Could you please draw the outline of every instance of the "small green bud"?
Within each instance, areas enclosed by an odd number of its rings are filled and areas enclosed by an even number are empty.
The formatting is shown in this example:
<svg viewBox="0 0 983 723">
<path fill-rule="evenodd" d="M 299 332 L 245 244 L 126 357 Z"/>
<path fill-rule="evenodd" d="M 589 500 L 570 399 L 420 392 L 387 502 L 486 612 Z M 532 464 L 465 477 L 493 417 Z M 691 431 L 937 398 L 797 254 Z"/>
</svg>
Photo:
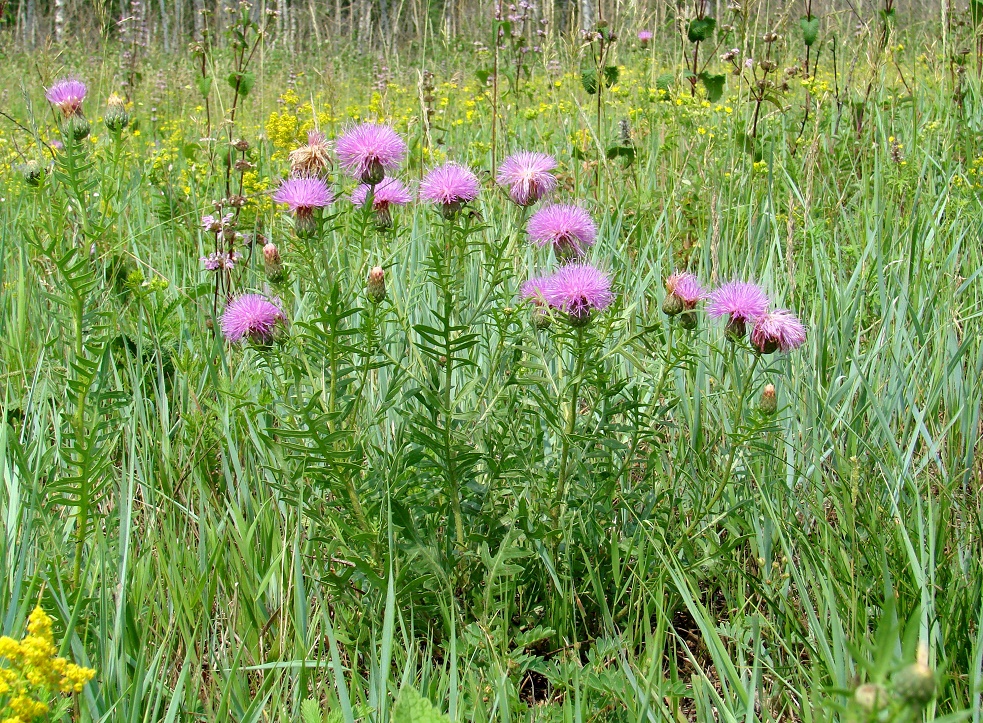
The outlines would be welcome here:
<svg viewBox="0 0 983 723">
<path fill-rule="evenodd" d="M 65 134 L 76 141 L 84 140 L 90 134 L 90 125 L 87 119 L 79 112 L 68 117 L 65 122 L 64 127 Z"/>
<path fill-rule="evenodd" d="M 385 177 L 385 171 L 384 167 L 380 161 L 374 160 L 367 170 L 361 175 L 361 181 L 371 186 L 374 186 L 380 183 Z"/>
<path fill-rule="evenodd" d="M 921 662 L 916 662 L 904 668 L 895 675 L 893 681 L 895 693 L 904 701 L 913 706 L 922 707 L 928 703 L 935 697 L 936 687 L 935 675 L 927 665 Z"/>
<path fill-rule="evenodd" d="M 666 296 L 662 306 L 663 313 L 670 317 L 674 317 L 684 311 L 684 301 L 674 293 L 669 292 Z"/>
<path fill-rule="evenodd" d="M 696 312 L 691 309 L 685 309 L 679 316 L 679 322 L 681 327 L 691 331 L 697 328 L 698 324 L 698 318 Z"/>
<path fill-rule="evenodd" d="M 35 160 L 29 160 L 19 168 L 26 184 L 32 187 L 38 187 L 41 183 L 44 177 L 44 172 L 40 164 Z"/>
<path fill-rule="evenodd" d="M 107 128 L 110 132 L 118 134 L 128 126 L 130 120 L 124 99 L 114 92 L 109 98 L 107 102 L 107 110 L 104 116 L 104 122 Z"/>
<path fill-rule="evenodd" d="M 772 384 L 767 384 L 763 389 L 759 403 L 759 411 L 766 416 L 773 416 L 777 411 L 777 398 L 775 386 Z"/>
<path fill-rule="evenodd" d="M 367 281 L 366 288 L 367 296 L 372 302 L 377 304 L 382 302 L 386 297 L 387 292 L 385 281 L 385 273 L 383 267 L 377 266 L 370 270 Z"/>
<path fill-rule="evenodd" d="M 854 701 L 864 710 L 868 713 L 876 713 L 885 707 L 888 702 L 888 692 L 884 687 L 878 684 L 868 683 L 859 686 L 854 692 Z"/>
<path fill-rule="evenodd" d="M 277 246 L 271 242 L 263 246 L 264 267 L 267 278 L 270 282 L 275 284 L 282 281 L 284 271 L 282 261 Z"/>
</svg>

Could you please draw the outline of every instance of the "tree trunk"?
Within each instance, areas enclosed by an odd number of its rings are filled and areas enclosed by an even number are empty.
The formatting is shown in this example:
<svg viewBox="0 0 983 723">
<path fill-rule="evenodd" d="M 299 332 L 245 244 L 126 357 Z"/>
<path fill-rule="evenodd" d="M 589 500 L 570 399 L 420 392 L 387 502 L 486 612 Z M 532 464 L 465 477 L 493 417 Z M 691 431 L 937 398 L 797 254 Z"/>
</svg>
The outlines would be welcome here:
<svg viewBox="0 0 983 723">
<path fill-rule="evenodd" d="M 580 25 L 583 30 L 593 30 L 595 23 L 595 10 L 592 0 L 580 0 Z"/>
<path fill-rule="evenodd" d="M 54 4 L 55 6 L 54 27 L 55 43 L 62 44 L 64 40 L 65 30 L 65 4 L 66 0 L 55 0 Z"/>
</svg>

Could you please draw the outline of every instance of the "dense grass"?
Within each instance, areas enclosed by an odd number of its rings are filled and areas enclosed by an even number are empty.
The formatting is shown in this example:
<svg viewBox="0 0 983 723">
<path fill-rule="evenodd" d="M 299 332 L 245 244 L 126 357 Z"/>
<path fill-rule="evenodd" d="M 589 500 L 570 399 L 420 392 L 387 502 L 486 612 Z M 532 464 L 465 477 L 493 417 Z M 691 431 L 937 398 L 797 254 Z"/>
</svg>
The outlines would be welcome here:
<svg viewBox="0 0 983 723">
<path fill-rule="evenodd" d="M 210 54 L 209 129 L 191 58 L 144 57 L 130 110 L 136 123 L 116 139 L 99 124 L 100 106 L 122 77 L 111 48 L 100 58 L 11 56 L 1 72 L 7 91 L 0 147 L 0 336 L 3 352 L 1 633 L 18 637 L 36 603 L 53 614 L 64 653 L 100 671 L 77 701 L 79 720 L 300 720 L 387 720 L 400 687 L 413 686 L 456 720 L 864 720 L 851 692 L 863 682 L 885 683 L 918 657 L 937 674 L 937 697 L 920 712 L 899 703 L 876 719 L 979 719 L 983 676 L 980 467 L 981 405 L 981 96 L 973 72 L 954 76 L 929 27 L 894 37 L 882 52 L 877 28 L 858 38 L 841 31 L 835 66 L 829 29 L 812 82 L 797 74 L 760 109 L 756 141 L 745 141 L 757 108 L 747 84 L 732 75 L 719 102 L 692 95 L 681 68 L 685 39 L 642 51 L 632 39 L 614 45 L 621 78 L 602 94 L 602 121 L 581 83 L 582 47 L 550 45 L 517 89 L 502 77 L 496 149 L 491 149 L 492 91 L 475 78 L 491 56 L 439 44 L 388 60 L 392 78 L 373 92 L 379 70 L 338 58 L 299 67 L 272 52 L 255 58 L 256 82 L 229 132 L 228 51 Z M 393 232 L 378 233 L 366 213 L 339 197 L 310 239 L 301 239 L 268 194 L 288 172 L 287 154 L 314 124 L 333 137 L 353 118 L 391 120 L 411 146 L 401 177 L 412 182 L 445 157 L 471 164 L 484 179 L 480 198 L 452 224 L 421 202 L 398 211 Z M 491 181 L 493 159 L 522 148 L 557 156 L 560 200 L 584 203 L 601 229 L 589 258 L 612 274 L 618 301 L 581 331 L 561 322 L 537 331 L 517 287 L 557 263 L 523 237 L 526 217 Z M 269 290 L 284 302 L 289 332 L 271 346 L 228 345 L 216 332 L 213 276 L 198 262 L 214 241 L 198 222 L 226 192 L 228 137 L 250 142 L 240 231 L 274 239 L 289 271 L 286 282 L 269 287 L 259 246 L 247 247 L 232 277 L 234 292 Z M 808 325 L 808 341 L 796 352 L 757 357 L 702 314 L 693 332 L 661 313 L 666 275 L 687 268 L 710 286 L 731 278 L 754 279 Z M 41 86 L 69 70 L 92 82 L 86 106 L 95 137 L 51 154 L 43 144 L 59 135 Z M 793 31 L 768 50 L 749 28 L 745 54 L 779 59 L 777 77 L 805 54 Z M 387 267 L 387 300 L 375 307 L 365 296 L 365 276 L 376 263 Z M 48 170 L 39 188 L 24 183 L 20 165 L 33 158 Z M 768 382 L 778 388 L 778 414 L 759 412 L 757 399 Z M 607 159 L 605 149 L 621 145 L 635 154 Z M 339 195 L 354 183 L 331 171 Z M 418 73 L 435 72 L 432 93 Z"/>
</svg>

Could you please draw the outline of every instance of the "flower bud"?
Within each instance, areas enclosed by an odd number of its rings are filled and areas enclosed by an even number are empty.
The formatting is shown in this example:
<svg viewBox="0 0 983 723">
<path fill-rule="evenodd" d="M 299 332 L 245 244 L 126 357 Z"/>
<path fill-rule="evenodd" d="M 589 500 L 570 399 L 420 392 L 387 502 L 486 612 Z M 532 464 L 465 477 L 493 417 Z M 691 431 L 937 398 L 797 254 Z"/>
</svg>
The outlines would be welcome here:
<svg viewBox="0 0 983 723">
<path fill-rule="evenodd" d="M 248 150 L 250 146 L 248 142 L 244 139 L 237 139 L 232 142 L 232 147 L 236 150 L 240 152 L 244 152 Z"/>
<path fill-rule="evenodd" d="M 65 119 L 63 130 L 65 134 L 76 141 L 80 141 L 86 138 L 90 132 L 90 125 L 87 119 L 79 112 Z"/>
<path fill-rule="evenodd" d="M 679 316 L 679 322 L 681 327 L 689 331 L 696 329 L 698 325 L 698 318 L 696 312 L 691 309 L 685 309 Z"/>
<path fill-rule="evenodd" d="M 109 98 L 107 102 L 107 110 L 104 116 L 104 122 L 108 130 L 113 133 L 119 133 L 128 126 L 130 119 L 129 114 L 126 108 L 124 99 L 114 92 Z"/>
<path fill-rule="evenodd" d="M 36 187 L 40 185 L 44 176 L 44 172 L 40 164 L 35 160 L 29 160 L 19 168 L 26 184 L 32 187 Z"/>
<path fill-rule="evenodd" d="M 766 416 L 773 416 L 777 411 L 777 398 L 775 386 L 769 383 L 763 389 L 759 403 L 759 411 Z"/>
<path fill-rule="evenodd" d="M 669 292 L 666 296 L 662 306 L 663 313 L 670 317 L 674 317 L 684 311 L 684 303 L 682 299 L 674 293 Z"/>
<path fill-rule="evenodd" d="M 296 234 L 300 238 L 310 238 L 314 236 L 317 230 L 317 222 L 312 213 L 297 213 L 294 217 L 294 226 Z"/>
<path fill-rule="evenodd" d="M 375 159 L 361 177 L 361 181 L 371 186 L 374 186 L 380 183 L 385 177 L 385 169 L 381 162 Z"/>
<path fill-rule="evenodd" d="M 916 662 L 904 668 L 895 675 L 893 681 L 895 692 L 901 699 L 910 705 L 921 708 L 935 698 L 936 683 L 933 671 L 924 662 Z"/>
<path fill-rule="evenodd" d="M 540 331 L 544 331 L 550 327 L 552 323 L 552 318 L 547 308 L 537 304 L 532 311 L 532 321 L 535 328 Z"/>
<path fill-rule="evenodd" d="M 270 282 L 275 284 L 282 281 L 284 270 L 280 254 L 276 245 L 269 241 L 263 248 L 264 266 L 265 272 L 267 277 Z"/>
<path fill-rule="evenodd" d="M 368 297 L 372 302 L 377 304 L 382 302 L 386 297 L 385 273 L 383 267 L 377 266 L 371 269 L 368 276 L 366 287 L 366 292 Z"/>
<path fill-rule="evenodd" d="M 729 341 L 736 342 L 744 340 L 747 335 L 747 329 L 746 322 L 743 318 L 739 318 L 731 316 L 725 326 L 725 336 Z"/>
<path fill-rule="evenodd" d="M 882 685 L 871 683 L 860 685 L 854 692 L 854 700 L 862 709 L 871 714 L 878 712 L 888 704 L 888 693 Z"/>
</svg>

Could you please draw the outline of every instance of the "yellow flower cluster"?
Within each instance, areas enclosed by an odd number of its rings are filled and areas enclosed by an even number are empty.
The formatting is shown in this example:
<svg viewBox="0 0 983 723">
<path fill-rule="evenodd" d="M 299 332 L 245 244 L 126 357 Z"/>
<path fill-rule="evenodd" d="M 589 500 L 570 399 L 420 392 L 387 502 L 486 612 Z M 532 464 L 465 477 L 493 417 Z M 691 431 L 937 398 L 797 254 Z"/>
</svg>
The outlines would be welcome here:
<svg viewBox="0 0 983 723">
<path fill-rule="evenodd" d="M 299 141 L 300 119 L 288 111 L 281 113 L 274 111 L 268 118 L 265 128 L 267 139 L 276 147 L 282 149 L 292 149 Z"/>
<path fill-rule="evenodd" d="M 0 708 L 3 723 L 27 723 L 49 712 L 49 704 L 44 701 L 52 692 L 70 693 L 79 692 L 95 676 L 96 670 L 79 666 L 58 655 L 54 644 L 51 619 L 38 605 L 29 617 L 27 635 L 19 642 L 7 636 L 0 637 L 0 659 L 6 659 L 6 666 L 0 668 L 0 704 L 7 698 Z"/>
</svg>

